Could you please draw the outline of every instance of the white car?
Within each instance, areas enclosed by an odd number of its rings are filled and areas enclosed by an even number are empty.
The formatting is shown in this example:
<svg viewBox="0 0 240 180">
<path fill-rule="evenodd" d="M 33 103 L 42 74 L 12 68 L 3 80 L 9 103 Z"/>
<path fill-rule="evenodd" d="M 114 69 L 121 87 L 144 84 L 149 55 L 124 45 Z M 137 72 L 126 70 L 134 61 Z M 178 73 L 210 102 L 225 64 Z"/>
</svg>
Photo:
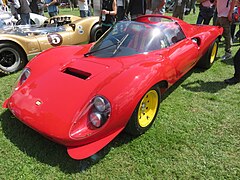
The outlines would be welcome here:
<svg viewBox="0 0 240 180">
<path fill-rule="evenodd" d="M 4 25 L 19 25 L 21 24 L 21 20 L 20 20 L 15 19 L 13 15 L 12 15 L 10 11 L 1 10 L 3 9 L 1 7 L 0 9 L 0 28 Z M 39 26 L 43 24 L 46 19 L 47 21 L 47 17 L 39 15 L 40 14 L 30 13 L 31 24 L 37 24 L 35 25 Z M 18 18 L 20 19 L 20 17 Z"/>
</svg>

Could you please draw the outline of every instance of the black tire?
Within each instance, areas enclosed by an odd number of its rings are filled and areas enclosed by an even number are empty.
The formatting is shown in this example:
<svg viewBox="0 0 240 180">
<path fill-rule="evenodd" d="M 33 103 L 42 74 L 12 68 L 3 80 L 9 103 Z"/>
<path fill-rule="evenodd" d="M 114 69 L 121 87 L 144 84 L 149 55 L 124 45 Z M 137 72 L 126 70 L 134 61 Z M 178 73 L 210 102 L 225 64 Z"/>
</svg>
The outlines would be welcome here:
<svg viewBox="0 0 240 180">
<path fill-rule="evenodd" d="M 202 58 L 201 56 L 201 58 L 197 64 L 197 67 L 205 69 L 209 69 L 213 64 L 217 54 L 218 48 L 218 40 L 215 40 L 211 45 L 208 50 Z"/>
<path fill-rule="evenodd" d="M 160 102 L 160 89 L 156 86 L 154 86 L 146 92 L 146 93 L 141 99 L 134 111 L 125 129 L 125 131 L 129 134 L 136 136 L 138 136 L 142 134 L 148 130 L 152 125 L 155 120 L 158 113 Z"/>
<path fill-rule="evenodd" d="M 0 72 L 6 74 L 10 74 L 18 71 L 22 69 L 27 63 L 28 62 L 27 57 L 24 51 L 18 46 L 12 43 L 2 43 L 4 44 L 0 44 Z"/>
<path fill-rule="evenodd" d="M 97 41 L 102 35 L 103 34 L 102 31 L 102 26 L 98 24 L 95 24 L 92 28 L 90 34 L 90 39 L 89 43 Z"/>
</svg>

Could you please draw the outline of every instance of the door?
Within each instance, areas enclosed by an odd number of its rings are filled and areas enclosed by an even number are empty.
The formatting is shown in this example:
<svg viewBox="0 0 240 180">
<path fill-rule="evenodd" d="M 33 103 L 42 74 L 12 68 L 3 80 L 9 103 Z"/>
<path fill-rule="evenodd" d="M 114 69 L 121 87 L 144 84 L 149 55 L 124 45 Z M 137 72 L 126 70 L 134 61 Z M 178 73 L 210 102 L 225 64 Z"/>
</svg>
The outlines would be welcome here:
<svg viewBox="0 0 240 180">
<path fill-rule="evenodd" d="M 193 67 L 198 59 L 198 47 L 197 42 L 191 39 L 186 38 L 176 43 L 169 48 L 169 59 L 175 68 L 177 77 L 181 77 Z"/>
</svg>

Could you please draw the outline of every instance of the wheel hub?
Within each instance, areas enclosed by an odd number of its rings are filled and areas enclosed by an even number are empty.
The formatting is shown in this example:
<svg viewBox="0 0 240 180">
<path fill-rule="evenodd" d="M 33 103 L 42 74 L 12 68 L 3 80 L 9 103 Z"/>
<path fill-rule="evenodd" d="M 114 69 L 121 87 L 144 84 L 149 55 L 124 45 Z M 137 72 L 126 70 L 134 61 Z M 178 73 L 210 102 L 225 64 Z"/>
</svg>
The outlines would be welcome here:
<svg viewBox="0 0 240 180">
<path fill-rule="evenodd" d="M 158 105 L 158 96 L 156 91 L 149 91 L 144 97 L 141 102 L 140 107 L 139 105 L 138 120 L 139 124 L 141 127 L 145 127 L 151 124 L 151 123 L 155 116 L 157 111 Z"/>
<path fill-rule="evenodd" d="M 8 52 L 3 52 L 1 56 L 0 63 L 2 66 L 8 67 L 12 66 L 15 62 L 15 60 L 13 59 L 15 59 L 13 54 L 10 52 L 6 53 Z"/>
</svg>

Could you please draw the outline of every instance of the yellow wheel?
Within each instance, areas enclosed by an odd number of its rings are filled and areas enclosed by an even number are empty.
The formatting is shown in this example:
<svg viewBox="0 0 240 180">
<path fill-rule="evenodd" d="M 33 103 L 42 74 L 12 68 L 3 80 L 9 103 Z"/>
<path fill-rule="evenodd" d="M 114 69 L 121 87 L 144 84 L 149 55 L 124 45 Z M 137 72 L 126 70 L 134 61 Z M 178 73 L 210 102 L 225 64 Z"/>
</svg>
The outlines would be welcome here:
<svg viewBox="0 0 240 180">
<path fill-rule="evenodd" d="M 197 67 L 206 69 L 210 68 L 213 64 L 217 54 L 218 48 L 218 40 L 216 39 L 211 45 L 208 50 L 205 54 L 203 57 L 202 55 L 202 57 L 197 64 Z"/>
<path fill-rule="evenodd" d="M 160 90 L 156 85 L 149 90 L 147 92 L 142 98 L 135 109 L 125 129 L 127 133 L 134 135 L 140 135 L 142 134 L 150 128 L 156 118 L 159 107 L 160 101 Z"/>
<path fill-rule="evenodd" d="M 140 127 L 146 127 L 151 123 L 154 118 L 157 111 L 159 101 L 158 98 L 158 94 L 155 90 L 151 90 L 147 92 L 147 93 L 143 98 L 140 103 L 138 110 L 138 122 Z"/>
<path fill-rule="evenodd" d="M 219 44 L 215 41 L 212 48 L 210 59 L 210 63 L 213 64 L 214 61 L 217 54 L 218 45 Z"/>
</svg>

